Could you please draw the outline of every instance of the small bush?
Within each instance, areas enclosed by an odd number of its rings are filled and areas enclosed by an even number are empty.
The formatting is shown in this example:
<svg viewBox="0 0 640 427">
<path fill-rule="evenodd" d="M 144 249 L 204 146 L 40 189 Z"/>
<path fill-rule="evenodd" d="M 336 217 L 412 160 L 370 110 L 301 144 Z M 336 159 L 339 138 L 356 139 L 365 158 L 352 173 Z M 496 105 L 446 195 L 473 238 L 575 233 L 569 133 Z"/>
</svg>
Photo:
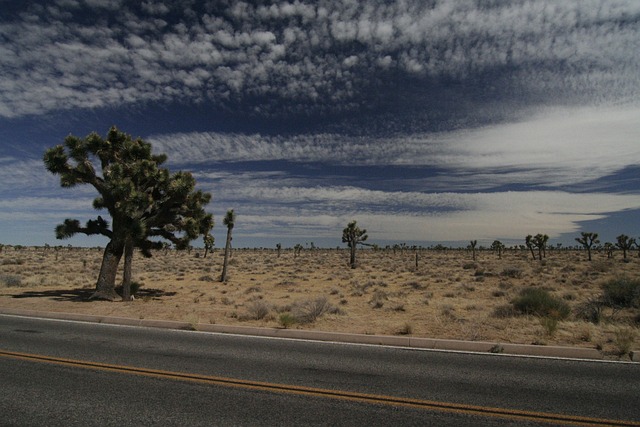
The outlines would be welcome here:
<svg viewBox="0 0 640 427">
<path fill-rule="evenodd" d="M 369 303 L 370 303 L 373 308 L 381 308 L 383 307 L 386 300 L 388 300 L 388 296 L 386 292 L 378 290 L 376 290 L 373 295 L 372 298 Z"/>
<path fill-rule="evenodd" d="M 265 318 L 269 313 L 271 309 L 269 305 L 262 301 L 258 300 L 251 303 L 247 308 L 248 313 L 250 318 L 256 320 L 260 320 Z"/>
<path fill-rule="evenodd" d="M 555 333 L 557 329 L 558 323 L 558 319 L 555 317 L 550 317 L 552 316 L 548 317 L 542 317 L 540 320 L 541 325 L 544 329 L 547 336 L 551 337 L 556 334 Z"/>
<path fill-rule="evenodd" d="M 627 277 L 621 277 L 610 280 L 602 285 L 603 293 L 603 300 L 605 304 L 611 307 L 627 308 L 634 307 L 640 307 L 640 279 L 631 279 Z"/>
<path fill-rule="evenodd" d="M 416 281 L 412 281 L 407 283 L 403 286 L 411 288 L 415 290 L 423 290 L 427 288 L 427 286 Z"/>
<path fill-rule="evenodd" d="M 497 318 L 507 318 L 516 316 L 518 314 L 512 304 L 506 304 L 508 305 L 503 305 L 499 306 L 494 309 L 493 316 Z"/>
<path fill-rule="evenodd" d="M 636 332 L 631 328 L 619 328 L 615 333 L 614 344 L 619 355 L 622 356 L 629 353 L 635 341 L 636 336 Z"/>
<path fill-rule="evenodd" d="M 282 327 L 286 329 L 292 326 L 296 322 L 296 318 L 290 313 L 281 313 L 279 317 L 279 322 Z"/>
<path fill-rule="evenodd" d="M 577 310 L 576 315 L 577 318 L 590 322 L 594 324 L 599 324 L 602 319 L 604 304 L 601 300 L 590 300 L 580 305 Z"/>
<path fill-rule="evenodd" d="M 398 335 L 411 335 L 413 332 L 413 328 L 412 324 L 408 323 L 405 323 L 397 332 Z"/>
<path fill-rule="evenodd" d="M 0 275 L 0 283 L 4 284 L 7 287 L 19 287 L 23 286 L 22 281 L 20 276 L 10 275 Z"/>
<path fill-rule="evenodd" d="M 318 318 L 333 308 L 326 297 L 318 297 L 318 298 L 311 300 L 296 301 L 292 306 L 292 314 L 298 323 L 312 323 Z"/>
<path fill-rule="evenodd" d="M 520 292 L 520 295 L 512 301 L 513 306 L 519 313 L 544 317 L 551 317 L 557 319 L 564 319 L 568 317 L 570 313 L 570 308 L 566 302 L 551 295 L 548 291 L 538 288 L 526 288 Z"/>
<path fill-rule="evenodd" d="M 505 267 L 502 272 L 501 275 L 506 277 L 515 278 L 520 278 L 524 275 L 523 274 L 522 270 L 516 267 Z"/>
</svg>

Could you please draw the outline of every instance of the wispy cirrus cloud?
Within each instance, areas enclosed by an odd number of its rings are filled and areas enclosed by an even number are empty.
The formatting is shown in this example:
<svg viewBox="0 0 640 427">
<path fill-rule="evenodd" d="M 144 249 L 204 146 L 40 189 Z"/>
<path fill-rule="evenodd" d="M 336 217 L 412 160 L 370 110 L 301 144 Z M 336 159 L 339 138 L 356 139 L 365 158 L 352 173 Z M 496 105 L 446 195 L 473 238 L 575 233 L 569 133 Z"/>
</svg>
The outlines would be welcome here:
<svg viewBox="0 0 640 427">
<path fill-rule="evenodd" d="M 463 241 L 478 238 L 483 244 L 498 239 L 510 242 L 521 242 L 526 234 L 546 233 L 554 239 L 565 233 L 578 232 L 582 222 L 600 219 L 611 213 L 632 209 L 640 209 L 640 195 L 613 195 L 600 193 L 580 194 L 547 191 L 533 192 L 467 193 L 438 193 L 425 196 L 433 203 L 420 206 L 410 203 L 409 209 L 401 204 L 406 198 L 411 199 L 411 194 L 388 194 L 384 197 L 376 192 L 357 191 L 360 196 L 368 196 L 372 200 L 359 198 L 357 203 L 344 203 L 346 189 L 325 188 L 320 191 L 316 189 L 298 189 L 292 194 L 297 202 L 294 206 L 274 200 L 268 195 L 245 201 L 235 199 L 233 205 L 239 214 L 237 234 L 241 236 L 279 237 L 312 236 L 319 238 L 334 238 L 346 223 L 355 219 L 368 230 L 372 241 Z M 255 197 L 264 189 L 256 189 L 250 193 Z M 437 206 L 450 208 L 440 211 Z"/>
<path fill-rule="evenodd" d="M 391 137 L 357 137 L 334 134 L 323 134 L 284 136 L 272 136 L 213 133 L 190 133 L 153 136 L 149 139 L 159 151 L 166 152 L 175 164 L 189 164 L 227 162 L 247 162 L 284 160 L 292 162 L 314 162 L 332 165 L 357 165 L 435 167 L 440 168 L 441 174 L 430 179 L 436 189 L 440 181 L 451 188 L 462 187 L 472 191 L 474 182 L 478 190 L 509 184 L 556 186 L 581 184 L 613 174 L 629 166 L 640 164 L 640 147 L 636 141 L 640 131 L 640 107 L 624 109 L 555 109 L 533 112 L 532 116 L 517 122 L 447 133 L 398 135 Z"/>
</svg>

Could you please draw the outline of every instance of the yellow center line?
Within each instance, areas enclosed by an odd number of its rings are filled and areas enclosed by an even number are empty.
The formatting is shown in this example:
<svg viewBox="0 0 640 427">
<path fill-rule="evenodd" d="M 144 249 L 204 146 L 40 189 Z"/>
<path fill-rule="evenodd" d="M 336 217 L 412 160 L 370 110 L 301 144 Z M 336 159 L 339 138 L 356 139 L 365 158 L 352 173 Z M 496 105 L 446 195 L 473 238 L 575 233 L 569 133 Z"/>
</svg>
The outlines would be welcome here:
<svg viewBox="0 0 640 427">
<path fill-rule="evenodd" d="M 570 425 L 593 426 L 640 426 L 640 422 L 621 420 L 604 419 L 540 412 L 470 405 L 364 393 L 316 388 L 274 383 L 244 380 L 232 378 L 160 370 L 53 357 L 49 356 L 0 350 L 0 357 L 96 370 L 131 374 L 141 376 L 241 388 L 247 389 L 328 398 L 363 403 L 404 407 L 452 413 L 468 414 L 479 416 L 505 418 L 513 420 L 523 420 Z"/>
</svg>

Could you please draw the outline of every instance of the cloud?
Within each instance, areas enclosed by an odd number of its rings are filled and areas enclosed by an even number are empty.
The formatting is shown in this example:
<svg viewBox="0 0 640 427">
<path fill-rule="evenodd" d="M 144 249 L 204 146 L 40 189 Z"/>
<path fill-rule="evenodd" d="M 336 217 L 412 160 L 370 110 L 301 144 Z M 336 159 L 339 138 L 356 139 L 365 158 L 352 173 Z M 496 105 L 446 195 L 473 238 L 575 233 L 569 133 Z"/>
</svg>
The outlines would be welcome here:
<svg viewBox="0 0 640 427">
<path fill-rule="evenodd" d="M 568 233 L 578 233 L 583 222 L 601 219 L 618 212 L 640 209 L 640 194 L 573 193 L 561 191 L 433 192 L 370 190 L 362 187 L 321 185 L 321 180 L 313 181 L 311 187 L 306 179 L 279 173 L 204 173 L 197 175 L 200 186 L 214 195 L 212 206 L 217 215 L 222 215 L 225 209 L 234 208 L 239 216 L 236 234 L 246 237 L 269 237 L 273 239 L 288 237 L 337 239 L 339 231 L 350 221 L 355 219 L 368 230 L 373 241 L 465 241 L 476 238 L 484 244 L 497 239 L 510 242 L 519 242 L 528 234 L 546 233 L 554 239 Z"/>
<path fill-rule="evenodd" d="M 197 132 L 152 136 L 148 138 L 157 151 L 167 153 L 172 164 L 210 164 L 220 162 L 288 161 L 301 163 L 314 162 L 335 165 L 438 167 L 442 173 L 430 180 L 433 189 L 445 184 L 452 189 L 487 189 L 509 184 L 522 184 L 558 187 L 586 183 L 615 174 L 623 169 L 640 163 L 640 147 L 636 141 L 640 131 L 640 107 L 620 109 L 555 109 L 536 111 L 517 122 L 447 133 L 399 135 L 388 137 L 357 137 L 335 134 L 320 134 L 285 136 L 269 136 Z"/>
<path fill-rule="evenodd" d="M 56 186 L 56 178 L 47 172 L 44 167 L 41 160 L 30 160 L 20 159 L 13 157 L 0 158 L 0 192 L 6 195 L 19 191 L 20 192 L 29 191 L 36 189 L 50 190 Z"/>
<path fill-rule="evenodd" d="M 426 208 L 401 213 L 395 205 L 393 194 L 386 200 L 386 204 L 372 209 L 367 201 L 360 200 L 359 207 L 348 205 L 341 209 L 329 209 L 329 216 L 325 207 L 314 209 L 314 202 L 326 201 L 327 194 L 314 201 L 316 190 L 310 190 L 305 200 L 298 205 L 275 204 L 272 208 L 268 203 L 275 203 L 266 198 L 267 204 L 258 209 L 250 206 L 239 206 L 237 210 L 239 217 L 236 234 L 246 236 L 279 238 L 283 237 L 332 238 L 338 239 L 340 230 L 351 220 L 357 220 L 359 224 L 367 229 L 372 241 L 409 241 L 413 242 L 462 241 L 477 239 L 485 245 L 498 238 L 506 242 L 521 242 L 527 234 L 546 233 L 553 239 L 567 233 L 578 233 L 582 222 L 605 218 L 609 213 L 632 209 L 640 209 L 640 196 L 596 194 L 574 194 L 563 192 L 515 192 L 460 194 L 434 194 L 429 196 L 456 209 L 462 204 L 466 209 L 439 212 Z M 344 194 L 333 189 L 334 207 L 340 207 Z M 332 193 L 332 189 L 326 189 L 325 193 Z"/>
<path fill-rule="evenodd" d="M 640 161 L 640 148 L 637 143 L 637 137 L 640 133 L 640 108 L 623 109 L 581 109 L 573 110 L 553 109 L 519 122 L 448 134 L 436 144 L 440 146 L 435 165 L 462 171 L 466 173 L 478 173 L 491 180 L 501 181 L 505 184 L 513 181 L 559 186 L 590 181 L 613 174 L 629 166 L 637 165 Z M 409 156 L 403 160 L 410 164 L 415 161 L 415 156 Z"/>
<path fill-rule="evenodd" d="M 364 107 L 371 97 L 362 97 L 362 92 L 385 92 L 383 84 L 412 78 L 435 91 L 434 81 L 474 82 L 489 86 L 484 95 L 500 99 L 527 99 L 548 104 L 574 102 L 601 103 L 637 99 L 640 86 L 638 44 L 640 29 L 634 24 L 640 14 L 640 5 L 634 0 L 612 0 L 607 2 L 531 0 L 487 4 L 445 0 L 429 4 L 420 1 L 351 3 L 333 0 L 256 5 L 249 2 L 233 2 L 232 7 L 214 1 L 178 7 L 172 3 L 146 1 L 138 5 L 114 1 L 62 1 L 48 7 L 29 1 L 0 21 L 0 33 L 7 41 L 0 51 L 0 115 L 6 117 L 40 114 L 59 109 L 114 107 L 148 102 L 203 101 L 234 108 L 246 101 L 254 102 L 256 114 L 279 110 L 316 112 Z M 87 12 L 96 18 L 86 21 Z"/>
</svg>

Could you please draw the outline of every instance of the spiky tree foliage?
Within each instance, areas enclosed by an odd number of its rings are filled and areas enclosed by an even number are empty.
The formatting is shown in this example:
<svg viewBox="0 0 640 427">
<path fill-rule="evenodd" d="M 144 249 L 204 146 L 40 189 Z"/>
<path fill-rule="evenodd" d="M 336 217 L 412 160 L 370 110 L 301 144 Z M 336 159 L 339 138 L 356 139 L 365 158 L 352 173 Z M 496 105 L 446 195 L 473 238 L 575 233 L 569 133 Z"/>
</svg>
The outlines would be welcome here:
<svg viewBox="0 0 640 427">
<path fill-rule="evenodd" d="M 627 260 L 627 251 L 631 250 L 635 244 L 636 243 L 635 239 L 623 234 L 622 234 L 616 237 L 617 242 L 615 245 L 623 251 L 623 258 Z"/>
<path fill-rule="evenodd" d="M 366 229 L 360 229 L 357 225 L 357 221 L 352 221 L 344 228 L 342 238 L 342 242 L 347 244 L 350 249 L 350 266 L 352 269 L 356 268 L 356 251 L 357 245 L 362 243 L 367 240 L 368 236 L 366 233 Z"/>
<path fill-rule="evenodd" d="M 546 257 L 546 248 L 549 237 L 548 235 L 539 233 L 533 237 L 531 241 L 533 245 L 538 249 L 538 259 L 541 260 Z"/>
<path fill-rule="evenodd" d="M 203 240 L 205 251 L 203 258 L 206 258 L 208 252 L 212 251 L 214 247 L 215 241 L 215 237 L 208 233 L 204 235 Z"/>
<path fill-rule="evenodd" d="M 227 275 L 228 259 L 230 251 L 232 238 L 232 231 L 235 225 L 236 216 L 233 209 L 228 210 L 223 220 L 223 224 L 227 227 L 227 232 L 225 248 L 224 259 L 223 264 L 223 268 L 220 280 L 222 282 L 227 282 Z"/>
<path fill-rule="evenodd" d="M 590 261 L 592 260 L 591 249 L 594 244 L 599 244 L 600 242 L 598 238 L 598 233 L 586 232 L 581 232 L 581 237 L 574 239 L 579 243 L 587 250 L 588 254 L 588 260 Z"/>
<path fill-rule="evenodd" d="M 609 242 L 605 242 L 603 246 L 604 249 L 607 255 L 608 260 L 609 259 L 613 258 L 613 253 L 615 249 L 615 245 L 613 243 Z"/>
<path fill-rule="evenodd" d="M 501 259 L 502 257 L 502 253 L 505 248 L 505 246 L 501 241 L 497 240 L 495 240 L 492 244 L 490 248 L 492 250 L 498 253 L 498 258 Z"/>
<path fill-rule="evenodd" d="M 531 235 L 527 235 L 525 239 L 525 244 L 527 248 L 528 248 L 532 255 L 532 257 L 535 261 L 536 257 L 535 254 L 533 250 L 534 245 L 533 240 L 533 236 Z"/>
<path fill-rule="evenodd" d="M 166 155 L 152 155 L 150 144 L 119 131 L 113 126 L 104 139 L 95 132 L 83 138 L 68 136 L 62 144 L 47 150 L 44 155 L 44 163 L 47 170 L 60 177 L 60 184 L 64 189 L 88 183 L 99 193 L 92 203 L 96 210 L 106 209 L 112 220 L 111 224 L 100 216 L 96 219 L 87 221 L 83 227 L 78 220 L 68 219 L 56 228 L 56 237 L 60 239 L 70 238 L 78 233 L 104 236 L 110 239 L 104 250 L 103 261 L 92 298 L 117 299 L 115 280 L 119 263 L 124 253 L 125 261 L 123 280 L 125 299 L 129 298 L 128 291 L 131 275 L 131 265 L 134 248 L 140 248 L 144 256 L 151 256 L 150 250 L 163 247 L 160 239 L 169 240 L 179 248 L 187 247 L 190 241 L 209 231 L 213 225 L 212 216 L 204 211 L 204 206 L 211 200 L 209 194 L 194 190 L 195 181 L 190 173 L 180 172 L 173 174 L 161 166 L 166 160 Z M 96 172 L 96 164 L 100 169 L 100 173 Z"/>
<path fill-rule="evenodd" d="M 471 240 L 469 245 L 468 247 L 472 252 L 472 258 L 475 262 L 476 260 L 476 252 L 477 240 Z"/>
</svg>

